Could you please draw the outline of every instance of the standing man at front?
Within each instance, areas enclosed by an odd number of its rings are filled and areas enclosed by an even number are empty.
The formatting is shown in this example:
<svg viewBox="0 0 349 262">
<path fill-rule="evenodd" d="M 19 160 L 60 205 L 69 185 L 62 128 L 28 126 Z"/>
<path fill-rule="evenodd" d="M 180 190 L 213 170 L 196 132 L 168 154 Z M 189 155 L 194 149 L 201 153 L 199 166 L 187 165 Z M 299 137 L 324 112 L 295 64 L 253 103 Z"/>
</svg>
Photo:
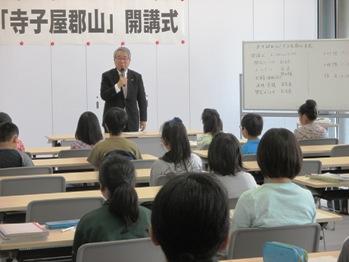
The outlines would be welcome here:
<svg viewBox="0 0 349 262">
<path fill-rule="evenodd" d="M 139 131 L 140 128 L 142 131 L 146 128 L 147 114 L 147 102 L 142 77 L 140 74 L 128 68 L 131 60 L 131 54 L 129 49 L 125 47 L 119 47 L 114 53 L 114 58 L 115 68 L 103 73 L 102 76 L 101 88 L 100 92 L 102 98 L 105 102 L 103 117 L 110 108 L 117 107 L 124 109 L 128 116 L 128 122 L 124 131 Z M 103 125 L 104 127 L 104 120 Z"/>
</svg>

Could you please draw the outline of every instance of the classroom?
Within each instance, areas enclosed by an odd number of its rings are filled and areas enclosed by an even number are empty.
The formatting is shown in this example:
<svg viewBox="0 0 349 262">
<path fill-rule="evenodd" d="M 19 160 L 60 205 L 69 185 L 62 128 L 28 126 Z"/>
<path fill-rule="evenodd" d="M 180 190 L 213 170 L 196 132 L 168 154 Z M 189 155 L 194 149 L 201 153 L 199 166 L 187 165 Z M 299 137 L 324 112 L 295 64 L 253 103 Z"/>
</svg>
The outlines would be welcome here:
<svg viewBox="0 0 349 262">
<path fill-rule="evenodd" d="M 95 208 L 100 207 L 102 199 L 112 199 L 114 189 L 109 188 L 109 168 L 121 169 L 132 176 L 118 178 L 124 180 L 122 184 L 130 184 L 128 206 L 142 204 L 134 217 L 142 217 L 149 224 L 156 220 L 156 211 L 163 203 L 157 198 L 162 186 L 174 178 L 168 173 L 207 172 L 224 173 L 219 157 L 224 145 L 238 145 L 240 158 L 234 162 L 232 175 L 250 173 L 256 181 L 235 182 L 242 188 L 239 194 L 266 181 L 262 174 L 271 171 L 261 163 L 270 161 L 251 152 L 252 158 L 246 157 L 244 145 L 249 139 L 244 132 L 249 126 L 241 120 L 248 113 L 262 115 L 262 131 L 253 137 L 262 138 L 264 134 L 283 137 L 296 135 L 299 143 L 289 144 L 289 149 L 294 146 L 292 158 L 299 158 L 303 166 L 287 176 L 272 178 L 283 183 L 286 179 L 301 188 L 310 188 L 316 204 L 307 214 L 318 233 L 315 248 L 309 248 L 310 257 L 336 262 L 344 241 L 349 235 L 349 218 L 344 206 L 348 206 L 348 183 L 345 176 L 349 166 L 349 153 L 334 154 L 335 148 L 349 143 L 347 114 L 349 107 L 346 103 L 348 76 L 349 40 L 349 0 L 223 0 L 216 2 L 205 0 L 143 0 L 70 1 L 66 0 L 2 0 L 0 6 L 0 76 L 1 82 L 0 111 L 8 114 L 12 120 L 2 130 L 13 130 L 24 144 L 26 156 L 21 151 L 22 163 L 29 161 L 38 169 L 29 175 L 24 171 L 0 169 L 0 222 L 6 222 L 6 212 L 21 212 L 23 223 L 31 200 L 83 199 L 94 198 Z M 73 251 L 73 257 L 59 258 L 55 261 L 94 261 L 103 255 L 90 254 L 90 260 L 78 256 L 74 238 L 75 229 L 63 232 L 50 232 L 46 239 L 9 243 L 0 241 L 0 261 L 14 260 L 27 261 L 32 255 L 21 251 L 29 249 L 39 257 L 49 247 L 59 247 L 58 256 Z M 301 127 L 302 105 L 309 105 L 309 100 L 315 100 L 316 119 L 329 140 L 321 144 L 309 144 L 298 138 L 295 130 Z M 87 110 L 96 117 L 101 132 L 88 150 L 76 142 L 77 122 Z M 285 89 L 280 94 L 258 95 L 258 70 L 281 70 L 288 81 L 279 81 Z M 221 125 L 211 136 L 222 141 L 218 149 L 211 145 L 200 149 L 200 139 L 206 139 L 203 123 L 205 109 L 210 109 L 209 114 L 217 114 Z M 263 261 L 261 252 L 245 251 L 242 242 L 238 251 L 228 250 L 233 241 L 229 240 L 219 259 L 234 261 Z M 145 251 L 144 260 L 164 261 L 163 252 L 148 239 L 133 246 Z M 242 217 L 242 202 L 235 207 L 238 196 L 231 197 L 228 189 L 228 222 L 233 224 Z M 29 179 L 43 180 L 48 176 L 60 181 L 59 188 L 42 190 L 43 186 L 28 186 Z M 24 180 L 23 184 L 13 181 L 23 192 L 15 196 L 5 195 L 14 177 Z M 326 181 L 311 179 L 303 174 L 340 173 Z M 122 107 L 110 100 L 104 92 L 111 87 L 122 99 Z M 269 56 L 288 56 L 268 68 L 262 66 Z M 332 202 L 333 195 L 320 198 L 328 188 L 338 189 L 342 195 Z M 142 223 L 125 239 L 132 239 L 132 234 L 148 237 Z M 262 46 L 281 48 L 279 53 L 267 50 L 261 51 Z M 132 85 L 142 86 L 133 99 Z M 125 216 L 125 226 L 134 223 L 135 219 Z M 267 133 L 269 129 L 282 128 L 291 132 L 284 131 Z M 182 168 L 176 169 L 183 162 L 182 156 L 190 162 Z M 100 140 L 107 143 L 97 149 L 94 145 Z M 165 251 L 167 261 L 182 261 L 177 257 L 171 259 Z M 30 191 L 35 187 L 41 190 L 36 196 Z M 113 166 L 108 160 L 120 161 L 118 166 Z M 123 151 L 116 156 L 110 152 L 116 149 Z M 225 185 L 229 185 L 227 178 L 218 178 Z M 84 19 L 85 23 L 74 23 L 73 19 Z M 185 134 L 185 142 L 179 142 L 180 135 Z M 104 154 L 103 149 L 118 145 Z M 65 216 L 50 221 L 68 220 Z M 130 261 L 140 258 L 119 257 Z M 191 183 L 179 179 L 175 179 L 177 183 Z M 108 110 L 115 105 L 122 110 Z M 198 185 L 205 182 L 192 178 Z M 325 69 L 318 69 L 317 64 L 324 65 Z M 152 215 L 147 208 L 155 208 Z M 8 179 L 8 188 L 2 187 Z M 179 215 L 171 218 L 181 221 Z M 0 151 L 0 164 L 4 155 Z M 302 52 L 292 48 L 297 45 Z M 136 128 L 131 127 L 135 118 Z M 178 140 L 172 140 L 175 132 Z M 274 160 L 283 154 L 275 154 Z M 257 61 L 256 54 L 263 57 Z"/>
</svg>

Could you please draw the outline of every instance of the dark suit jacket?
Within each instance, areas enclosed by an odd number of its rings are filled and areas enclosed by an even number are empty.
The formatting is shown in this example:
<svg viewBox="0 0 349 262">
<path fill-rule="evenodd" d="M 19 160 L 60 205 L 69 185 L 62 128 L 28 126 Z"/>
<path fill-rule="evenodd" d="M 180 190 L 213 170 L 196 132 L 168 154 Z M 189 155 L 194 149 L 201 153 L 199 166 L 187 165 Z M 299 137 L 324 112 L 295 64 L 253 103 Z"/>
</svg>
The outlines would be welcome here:
<svg viewBox="0 0 349 262">
<path fill-rule="evenodd" d="M 139 131 L 139 121 L 147 121 L 147 102 L 144 88 L 142 78 L 142 76 L 138 73 L 129 69 L 128 68 L 127 75 L 127 95 L 126 100 L 122 91 L 117 93 L 114 86 L 119 80 L 119 76 L 118 71 L 114 68 L 102 74 L 102 78 L 100 94 L 105 103 L 103 117 L 104 118 L 105 113 L 112 107 L 119 107 L 125 109 L 128 116 L 128 123 L 125 131 Z"/>
</svg>

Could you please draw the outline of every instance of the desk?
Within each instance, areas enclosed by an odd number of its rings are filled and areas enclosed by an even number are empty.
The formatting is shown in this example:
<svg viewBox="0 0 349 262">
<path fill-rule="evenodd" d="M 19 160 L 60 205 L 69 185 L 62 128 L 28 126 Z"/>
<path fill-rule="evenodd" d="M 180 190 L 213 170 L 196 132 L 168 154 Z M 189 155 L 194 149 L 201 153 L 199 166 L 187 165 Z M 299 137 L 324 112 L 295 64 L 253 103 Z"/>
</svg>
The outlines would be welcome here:
<svg viewBox="0 0 349 262">
<path fill-rule="evenodd" d="M 144 131 L 142 132 L 126 132 L 122 133 L 122 136 L 128 138 L 137 144 L 141 152 L 142 152 L 154 155 L 158 157 L 162 156 L 165 152 L 161 144 L 161 135 L 159 131 Z M 49 143 L 52 143 L 53 146 L 64 145 L 70 145 L 75 139 L 74 135 L 70 134 L 66 134 L 64 135 L 53 135 L 47 137 Z M 196 130 L 188 130 L 187 132 L 189 140 L 196 140 L 196 135 L 204 132 Z M 109 137 L 109 134 L 104 134 L 104 137 Z"/>
<path fill-rule="evenodd" d="M 318 258 L 325 258 L 327 257 L 335 259 L 335 262 L 339 255 L 339 251 L 326 251 L 328 252 L 323 252 L 309 253 L 309 258 L 313 258 L 311 259 Z M 263 262 L 263 258 L 261 257 L 257 257 L 259 258 L 252 258 L 240 259 L 224 260 L 221 262 Z"/>
<path fill-rule="evenodd" d="M 298 176 L 292 180 L 294 181 L 292 182 L 314 188 L 318 188 L 337 187 L 349 187 L 349 181 L 344 181 L 332 182 L 322 180 L 314 179 L 308 176 Z"/>
<path fill-rule="evenodd" d="M 86 172 L 78 172 L 62 173 L 58 173 L 43 175 L 36 175 L 14 176 L 1 176 L 0 179 L 13 178 L 26 178 L 30 177 L 51 176 L 61 176 L 65 178 L 66 184 L 73 184 L 90 183 L 94 183 L 98 182 L 98 171 L 88 171 Z M 136 169 L 136 182 L 140 183 L 149 182 L 150 178 L 150 169 L 144 168 L 146 169 Z"/>
<path fill-rule="evenodd" d="M 73 241 L 74 235 L 75 232 L 73 230 L 64 232 L 62 232 L 59 230 L 51 230 L 47 239 L 32 241 L 21 242 L 9 243 L 3 242 L 0 246 L 0 251 L 16 250 L 16 249 L 20 250 L 22 249 L 49 248 L 56 247 L 71 246 Z M 329 218 L 326 222 L 335 221 L 330 218 L 331 214 L 330 213 Z M 316 222 L 323 222 L 321 218 Z M 324 211 L 324 214 L 331 212 Z M 231 261 L 241 261 L 239 260 L 228 260 Z M 263 261 L 261 260 L 250 260 L 253 261 Z M 318 216 L 319 210 L 317 210 L 317 218 Z M 251 261 L 249 260 L 240 260 L 243 261 Z M 338 253 L 336 250 L 336 256 Z"/>
<path fill-rule="evenodd" d="M 86 157 L 77 157 L 75 158 L 59 158 L 45 159 L 41 159 L 33 160 L 34 166 L 41 166 L 56 167 L 60 168 L 61 167 L 72 167 L 93 168 L 93 166 L 88 162 Z M 149 154 L 142 154 L 143 161 L 144 160 L 154 160 L 154 161 L 158 159 L 157 157 Z"/>
<path fill-rule="evenodd" d="M 26 150 L 24 150 L 34 156 L 42 155 L 57 156 L 59 152 L 64 150 L 68 150 L 72 149 L 68 146 L 64 146 L 66 147 L 34 147 L 26 148 Z"/>
<path fill-rule="evenodd" d="M 322 169 L 326 169 L 338 167 L 349 167 L 349 156 L 346 156 L 342 157 L 324 157 L 318 158 L 304 159 L 304 161 L 308 161 L 315 160 L 320 161 L 322 164 Z M 243 163 L 243 167 L 247 169 L 249 171 L 260 171 L 260 169 L 256 161 L 244 161 Z M 207 159 L 207 150 L 193 150 L 193 153 L 197 154 L 199 156 L 204 159 Z"/>
<path fill-rule="evenodd" d="M 307 146 L 301 146 L 301 149 L 304 157 L 313 156 L 325 156 L 329 157 L 332 149 L 332 148 L 337 145 L 311 145 Z M 208 156 L 208 150 L 194 150 L 193 152 L 203 158 L 207 158 Z"/>
<path fill-rule="evenodd" d="M 79 198 L 94 197 L 98 197 L 102 196 L 101 191 L 99 190 L 91 190 L 87 191 L 80 191 L 68 192 L 54 193 L 36 194 L 28 195 L 8 196 L 4 196 L 0 197 L 0 212 L 17 211 L 25 211 L 30 201 L 36 200 L 40 200 L 47 199 L 45 200 L 54 199 Z M 154 199 L 160 188 L 159 186 L 155 187 L 137 187 L 135 188 L 139 198 L 139 202 L 145 202 L 154 200 Z"/>
</svg>

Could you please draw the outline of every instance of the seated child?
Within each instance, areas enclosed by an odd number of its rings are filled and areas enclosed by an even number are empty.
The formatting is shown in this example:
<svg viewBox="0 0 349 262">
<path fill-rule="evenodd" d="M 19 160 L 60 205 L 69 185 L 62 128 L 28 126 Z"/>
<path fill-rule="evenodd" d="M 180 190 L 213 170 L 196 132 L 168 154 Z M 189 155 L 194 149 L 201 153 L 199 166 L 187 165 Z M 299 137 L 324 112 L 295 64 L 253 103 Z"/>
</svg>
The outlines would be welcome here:
<svg viewBox="0 0 349 262">
<path fill-rule="evenodd" d="M 327 136 L 327 129 L 315 121 L 317 119 L 318 115 L 317 105 L 315 101 L 313 100 L 307 100 L 304 104 L 299 107 L 298 111 L 300 126 L 296 129 L 295 129 L 294 133 L 298 141 L 299 140 L 317 139 L 326 138 Z"/>
<path fill-rule="evenodd" d="M 260 140 L 258 137 L 261 133 L 263 129 L 263 120 L 261 116 L 257 114 L 251 113 L 245 114 L 241 121 L 241 129 L 243 137 L 247 139 L 246 143 L 242 145 L 242 154 L 245 155 L 251 154 L 254 155 L 258 152 L 257 151 Z"/>
<path fill-rule="evenodd" d="M 203 128 L 204 134 L 198 134 L 197 137 L 197 147 L 200 149 L 208 149 L 209 144 L 210 144 L 214 135 L 222 131 L 223 127 L 223 124 L 219 114 L 217 111 L 218 110 L 206 108 L 203 112 L 201 118 L 202 118 Z"/>
<path fill-rule="evenodd" d="M 154 162 L 151 168 L 150 181 L 150 185 L 153 186 L 158 185 L 157 179 L 161 176 L 164 176 L 170 174 L 176 174 L 188 172 L 200 172 L 202 169 L 202 162 L 199 156 L 195 154 L 191 153 L 191 151 L 186 129 L 181 119 L 175 118 L 171 120 L 164 123 L 162 127 L 161 138 L 163 144 L 168 151 L 158 160 Z"/>
<path fill-rule="evenodd" d="M 316 212 L 314 200 L 310 191 L 299 186 L 291 181 L 300 172 L 302 163 L 302 155 L 300 147 L 292 132 L 282 128 L 278 129 L 274 128 L 265 133 L 260 142 L 257 154 L 257 161 L 266 182 L 261 186 L 247 191 L 240 196 L 235 209 L 232 226 L 233 230 L 241 228 L 275 227 L 277 226 L 298 225 L 310 223 L 314 223 Z"/>
<path fill-rule="evenodd" d="M 226 247 L 228 239 L 229 223 L 229 212 L 226 193 L 218 181 L 211 176 L 199 173 L 186 174 L 177 176 L 163 186 L 153 202 L 151 221 L 151 238 L 156 245 L 160 245 L 166 257 L 168 262 L 187 261 L 206 261 L 204 262 L 217 261 L 215 256 L 217 252 L 222 250 Z"/>
<path fill-rule="evenodd" d="M 257 187 L 256 181 L 252 175 L 248 173 L 243 171 L 242 162 L 242 158 L 240 150 L 240 146 L 239 142 L 235 136 L 231 134 L 222 132 L 215 135 L 209 147 L 208 152 L 208 163 L 210 170 L 215 177 L 221 182 L 226 189 L 228 193 L 228 198 L 231 199 L 238 198 L 245 191 L 249 189 Z"/>
<path fill-rule="evenodd" d="M 30 157 L 26 154 L 16 149 L 19 131 L 16 125 L 11 122 L 5 122 L 0 124 L 0 168 L 20 167 L 25 166 L 33 166 L 33 163 Z"/>
<path fill-rule="evenodd" d="M 93 148 L 89 155 L 87 160 L 97 168 L 99 167 L 104 157 L 110 152 L 115 150 L 119 150 L 124 151 L 133 155 L 134 159 L 142 159 L 140 151 L 137 145 L 132 141 L 122 136 L 122 131 L 125 127 L 127 123 L 127 116 L 126 112 L 122 109 L 117 107 L 113 107 L 105 114 L 104 123 L 105 127 L 110 134 L 110 137 L 103 140 L 97 143 Z"/>
<path fill-rule="evenodd" d="M 6 122 L 12 122 L 12 120 L 10 116 L 6 113 L 4 112 L 0 112 L 0 124 Z M 16 146 L 17 150 L 22 151 L 20 152 L 25 152 L 25 147 L 23 142 L 18 138 L 17 139 Z"/>
<path fill-rule="evenodd" d="M 102 162 L 99 172 L 99 180 L 103 196 L 107 199 L 103 206 L 84 215 L 80 220 L 75 233 L 73 245 L 73 257 L 75 261 L 78 248 L 85 243 L 142 238 L 149 236 L 150 218 L 150 210 L 138 205 L 138 197 L 134 187 L 135 185 L 135 170 L 133 164 L 125 158 L 117 154 L 110 154 Z"/>
<path fill-rule="evenodd" d="M 76 141 L 72 142 L 71 149 L 89 149 L 93 147 L 96 143 L 103 139 L 103 137 L 100 124 L 97 117 L 93 112 L 87 111 L 82 114 L 79 119 L 77 127 L 75 134 Z"/>
</svg>

